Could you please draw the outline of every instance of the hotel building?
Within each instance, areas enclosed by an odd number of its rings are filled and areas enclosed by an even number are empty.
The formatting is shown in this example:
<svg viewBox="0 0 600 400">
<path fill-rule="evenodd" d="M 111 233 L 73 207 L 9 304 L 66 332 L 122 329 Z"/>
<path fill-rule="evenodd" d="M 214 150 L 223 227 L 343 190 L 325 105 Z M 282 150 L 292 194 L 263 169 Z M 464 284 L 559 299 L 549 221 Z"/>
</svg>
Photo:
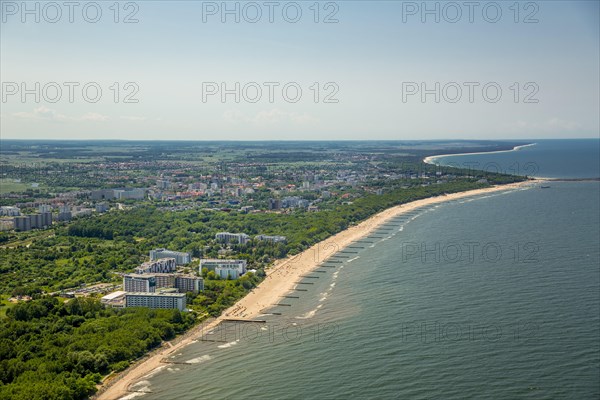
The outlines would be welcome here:
<svg viewBox="0 0 600 400">
<path fill-rule="evenodd" d="M 176 258 L 163 258 L 158 260 L 154 261 L 145 262 L 135 269 L 136 274 L 162 273 L 166 273 L 175 272 L 176 268 Z"/>
<path fill-rule="evenodd" d="M 198 292 L 203 290 L 204 288 L 203 278 L 194 275 L 174 274 L 157 273 L 149 275 L 156 277 L 156 289 L 165 288 L 176 288 L 180 293 L 191 292 Z"/>
<path fill-rule="evenodd" d="M 220 242 L 227 243 L 246 244 L 250 238 L 247 234 L 243 233 L 238 233 L 220 232 L 215 235 L 215 239 Z"/>
<path fill-rule="evenodd" d="M 155 249 L 150 251 L 150 257 L 151 261 L 155 261 L 160 259 L 169 258 L 174 258 L 177 265 L 183 265 L 187 264 L 191 262 L 191 255 L 186 252 L 180 252 L 168 250 L 163 248 L 158 248 L 160 249 Z"/>
<path fill-rule="evenodd" d="M 217 275 L 221 274 L 216 270 L 230 272 L 229 269 L 233 269 L 237 270 L 236 276 L 238 277 L 246 273 L 247 267 L 247 260 L 223 259 L 201 259 L 199 268 L 200 274 L 205 267 L 210 271 L 214 271 Z M 225 273 L 225 278 L 227 277 L 227 273 Z"/>
<path fill-rule="evenodd" d="M 204 283 L 203 278 L 192 275 L 175 275 L 175 286 L 179 291 L 183 293 L 188 292 L 194 292 L 196 293 L 204 290 Z"/>
<path fill-rule="evenodd" d="M 262 235 L 259 235 L 255 236 L 255 239 L 259 241 L 267 241 L 272 243 L 276 243 L 280 242 L 285 243 L 286 241 L 286 237 L 284 236 L 274 236 Z"/>
<path fill-rule="evenodd" d="M 126 292 L 155 292 L 157 287 L 157 280 L 154 275 L 140 274 L 129 274 L 123 276 L 123 290 Z"/>
<path fill-rule="evenodd" d="M 184 311 L 186 307 L 186 297 L 185 293 L 125 293 L 125 307 L 144 307 L 156 309 L 177 309 L 181 311 Z"/>
<path fill-rule="evenodd" d="M 225 266 L 217 266 L 215 269 L 215 274 L 221 278 L 222 279 L 237 279 L 241 276 L 240 270 L 236 267 L 229 266 L 223 265 Z"/>
</svg>

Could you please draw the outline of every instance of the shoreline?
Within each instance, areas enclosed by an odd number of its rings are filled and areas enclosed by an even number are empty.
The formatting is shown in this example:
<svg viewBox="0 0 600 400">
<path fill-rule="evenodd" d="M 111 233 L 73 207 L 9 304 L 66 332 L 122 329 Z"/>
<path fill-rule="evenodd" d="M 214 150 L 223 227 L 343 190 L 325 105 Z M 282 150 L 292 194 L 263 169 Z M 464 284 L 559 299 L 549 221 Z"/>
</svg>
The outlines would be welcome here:
<svg viewBox="0 0 600 400">
<path fill-rule="evenodd" d="M 533 146 L 538 143 L 528 143 L 530 144 L 520 145 L 516 146 L 509 150 L 501 150 L 493 151 L 485 152 L 487 151 L 479 152 L 471 152 L 463 153 L 447 154 L 428 156 L 423 159 L 423 162 L 427 164 L 434 165 L 438 166 L 439 164 L 435 163 L 436 159 L 444 157 L 449 157 L 469 155 L 491 154 L 509 152 L 517 151 L 523 148 Z M 539 179 L 544 179 L 543 177 Z"/>
<path fill-rule="evenodd" d="M 440 203 L 475 195 L 480 195 L 532 185 L 545 181 L 542 179 L 533 179 L 520 182 L 477 189 L 422 199 L 389 208 L 382 211 L 357 224 L 350 227 L 314 245 L 297 255 L 278 260 L 268 269 L 266 278 L 254 289 L 215 319 L 207 323 L 203 322 L 181 335 L 174 343 L 165 343 L 101 386 L 99 392 L 91 399 L 102 400 L 114 400 L 134 394 L 128 387 L 149 376 L 165 365 L 162 360 L 192 343 L 206 331 L 210 331 L 227 318 L 236 318 L 251 319 L 263 314 L 262 310 L 278 302 L 279 298 L 292 290 L 301 276 L 319 267 L 322 262 L 353 242 L 366 236 L 389 220 L 410 211 L 423 206 Z"/>
</svg>

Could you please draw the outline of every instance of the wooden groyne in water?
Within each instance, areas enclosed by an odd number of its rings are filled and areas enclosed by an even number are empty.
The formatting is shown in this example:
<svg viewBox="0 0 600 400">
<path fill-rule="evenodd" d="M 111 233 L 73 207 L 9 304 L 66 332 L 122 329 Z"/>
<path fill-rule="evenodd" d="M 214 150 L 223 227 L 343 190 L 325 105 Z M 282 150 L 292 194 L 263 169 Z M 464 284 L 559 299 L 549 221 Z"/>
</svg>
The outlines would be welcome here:
<svg viewBox="0 0 600 400">
<path fill-rule="evenodd" d="M 223 319 L 223 322 L 232 322 L 251 323 L 265 323 L 268 321 L 264 320 L 252 320 L 244 319 L 226 318 L 228 319 Z"/>
</svg>

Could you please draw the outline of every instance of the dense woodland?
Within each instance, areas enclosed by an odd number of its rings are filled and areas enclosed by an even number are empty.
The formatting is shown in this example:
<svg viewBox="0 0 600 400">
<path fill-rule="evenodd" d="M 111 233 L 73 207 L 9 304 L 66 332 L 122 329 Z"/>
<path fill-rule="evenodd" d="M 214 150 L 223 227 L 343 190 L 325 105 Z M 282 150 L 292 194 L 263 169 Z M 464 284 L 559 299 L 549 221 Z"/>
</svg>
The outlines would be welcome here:
<svg viewBox="0 0 600 400">
<path fill-rule="evenodd" d="M 141 356 L 165 340 L 170 340 L 193 324 L 192 315 L 173 310 L 127 309 L 105 309 L 96 299 L 72 299 L 64 303 L 53 297 L 45 298 L 19 304 L 7 311 L 7 318 L 0 321 L 0 400 L 83 399 L 96 391 L 96 385 L 104 375 L 111 371 L 119 371 L 125 369 L 131 361 Z"/>
</svg>

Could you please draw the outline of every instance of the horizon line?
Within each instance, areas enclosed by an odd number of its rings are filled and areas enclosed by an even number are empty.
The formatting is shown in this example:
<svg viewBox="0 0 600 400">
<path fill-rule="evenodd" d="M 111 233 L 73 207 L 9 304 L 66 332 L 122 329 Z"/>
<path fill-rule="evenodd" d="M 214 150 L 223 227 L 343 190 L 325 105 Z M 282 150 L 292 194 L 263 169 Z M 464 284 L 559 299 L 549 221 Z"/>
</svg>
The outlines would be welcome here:
<svg viewBox="0 0 600 400">
<path fill-rule="evenodd" d="M 510 141 L 525 142 L 535 140 L 600 140 L 600 137 L 577 137 L 571 138 L 567 137 L 555 138 L 531 138 L 515 139 L 505 138 L 483 139 L 450 138 L 436 139 L 221 139 L 217 140 L 211 139 L 115 139 L 97 139 L 75 138 L 0 138 L 0 141 L 41 141 L 56 142 L 60 141 L 97 142 L 218 142 L 314 142 L 447 142 L 452 141 L 475 142 Z"/>
</svg>

